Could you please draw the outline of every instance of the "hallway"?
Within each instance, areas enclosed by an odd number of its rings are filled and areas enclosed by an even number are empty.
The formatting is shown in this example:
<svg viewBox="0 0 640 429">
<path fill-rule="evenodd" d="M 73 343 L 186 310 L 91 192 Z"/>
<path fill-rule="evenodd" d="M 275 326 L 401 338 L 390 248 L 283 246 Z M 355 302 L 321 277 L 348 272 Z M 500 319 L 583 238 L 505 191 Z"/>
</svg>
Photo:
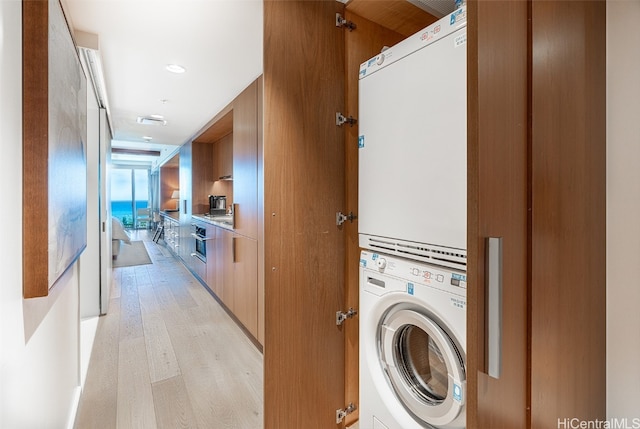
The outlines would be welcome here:
<svg viewBox="0 0 640 429">
<path fill-rule="evenodd" d="M 131 232 L 132 240 L 144 240 L 153 264 L 114 269 L 110 306 L 107 316 L 100 317 L 86 380 L 80 401 L 75 427 L 79 429 L 90 428 L 144 428 L 220 428 L 257 429 L 263 426 L 263 370 L 262 355 L 211 295 L 165 247 L 153 243 L 147 231 Z"/>
</svg>

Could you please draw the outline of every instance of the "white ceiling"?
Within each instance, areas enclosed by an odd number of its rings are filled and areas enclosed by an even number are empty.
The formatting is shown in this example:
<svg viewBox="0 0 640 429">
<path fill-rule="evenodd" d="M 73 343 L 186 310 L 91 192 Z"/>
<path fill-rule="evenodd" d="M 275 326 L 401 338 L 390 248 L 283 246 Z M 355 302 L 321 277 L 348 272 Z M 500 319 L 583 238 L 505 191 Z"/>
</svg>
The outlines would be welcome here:
<svg viewBox="0 0 640 429">
<path fill-rule="evenodd" d="M 186 142 L 248 85 L 263 72 L 263 15 L 262 0 L 63 0 L 64 8 L 73 30 L 97 34 L 108 101 L 111 125 L 114 133 L 114 147 L 171 151 L 166 145 L 179 146 Z M 137 124 L 137 116 L 162 115 L 167 122 L 166 126 Z M 168 64 L 178 64 L 187 68 L 184 74 L 169 73 L 164 67 Z M 144 136 L 153 137 L 150 142 L 145 142 Z"/>
</svg>

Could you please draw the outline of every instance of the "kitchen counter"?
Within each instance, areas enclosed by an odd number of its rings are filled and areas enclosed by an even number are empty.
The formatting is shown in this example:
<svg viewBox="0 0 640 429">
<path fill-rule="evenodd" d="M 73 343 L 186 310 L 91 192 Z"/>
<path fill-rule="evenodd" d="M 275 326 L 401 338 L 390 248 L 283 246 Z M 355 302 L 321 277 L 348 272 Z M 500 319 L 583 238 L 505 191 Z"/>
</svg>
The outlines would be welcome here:
<svg viewBox="0 0 640 429">
<path fill-rule="evenodd" d="M 233 231 L 233 215 L 220 215 L 216 216 L 207 214 L 200 214 L 196 215 L 192 215 L 192 219 L 207 223 L 229 230 Z"/>
<path fill-rule="evenodd" d="M 180 213 L 178 210 L 172 211 L 166 211 L 162 210 L 164 211 L 160 211 L 160 215 L 164 216 L 169 217 L 177 221 L 179 221 Z"/>
</svg>

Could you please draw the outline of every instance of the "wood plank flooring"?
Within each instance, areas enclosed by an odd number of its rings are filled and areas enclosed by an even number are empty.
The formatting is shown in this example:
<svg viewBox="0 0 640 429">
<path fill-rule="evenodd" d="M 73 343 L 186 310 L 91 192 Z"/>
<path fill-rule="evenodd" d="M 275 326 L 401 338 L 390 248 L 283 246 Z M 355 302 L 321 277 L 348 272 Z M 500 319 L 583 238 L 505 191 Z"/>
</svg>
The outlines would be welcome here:
<svg viewBox="0 0 640 429">
<path fill-rule="evenodd" d="M 166 248 L 151 241 L 146 231 L 132 232 L 132 239 L 143 239 L 154 264 L 114 269 L 110 306 L 107 316 L 100 317 L 86 380 L 79 406 L 75 428 L 108 429 L 198 428 L 207 429 L 259 429 L 263 427 L 263 356 L 208 292 Z"/>
</svg>

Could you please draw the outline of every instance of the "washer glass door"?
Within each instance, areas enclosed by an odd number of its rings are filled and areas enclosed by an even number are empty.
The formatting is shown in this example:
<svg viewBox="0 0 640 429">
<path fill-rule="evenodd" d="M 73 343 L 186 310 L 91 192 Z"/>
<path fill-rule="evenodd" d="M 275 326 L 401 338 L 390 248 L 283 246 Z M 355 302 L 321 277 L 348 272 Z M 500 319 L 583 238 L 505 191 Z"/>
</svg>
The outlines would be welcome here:
<svg viewBox="0 0 640 429">
<path fill-rule="evenodd" d="M 390 310 L 381 322 L 379 332 L 379 347 L 380 359 L 388 379 L 396 394 L 405 407 L 420 421 L 434 425 L 447 425 L 457 418 L 464 406 L 462 390 L 465 382 L 464 361 L 454 340 L 432 318 L 420 311 L 413 309 L 401 308 Z"/>
</svg>

